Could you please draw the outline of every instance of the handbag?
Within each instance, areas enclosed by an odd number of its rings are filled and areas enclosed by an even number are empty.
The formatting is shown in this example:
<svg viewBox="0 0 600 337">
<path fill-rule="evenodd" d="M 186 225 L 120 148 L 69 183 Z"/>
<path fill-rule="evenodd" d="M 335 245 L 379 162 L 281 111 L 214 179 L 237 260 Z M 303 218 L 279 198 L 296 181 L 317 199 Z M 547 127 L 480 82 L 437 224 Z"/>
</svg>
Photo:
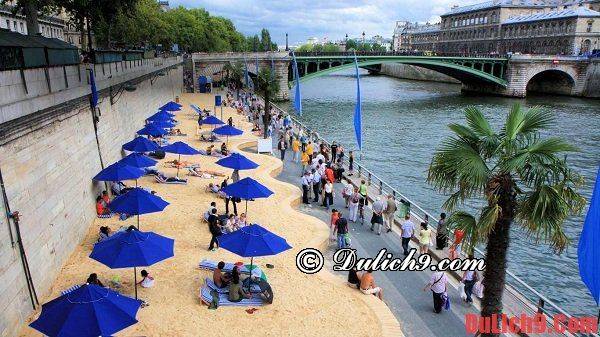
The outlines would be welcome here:
<svg viewBox="0 0 600 337">
<path fill-rule="evenodd" d="M 450 310 L 451 305 L 450 300 L 446 292 L 444 292 L 442 296 L 442 298 L 444 305 L 444 309 L 446 310 Z"/>
</svg>

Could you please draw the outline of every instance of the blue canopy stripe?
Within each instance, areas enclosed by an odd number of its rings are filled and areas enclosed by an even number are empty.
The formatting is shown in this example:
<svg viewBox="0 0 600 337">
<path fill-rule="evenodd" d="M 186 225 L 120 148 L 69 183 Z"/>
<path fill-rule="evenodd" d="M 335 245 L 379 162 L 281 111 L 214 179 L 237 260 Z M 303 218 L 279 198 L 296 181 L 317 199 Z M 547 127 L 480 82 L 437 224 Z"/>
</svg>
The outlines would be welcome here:
<svg viewBox="0 0 600 337">
<path fill-rule="evenodd" d="M 600 167 L 598 168 L 594 190 L 590 202 L 588 211 L 584 223 L 578 246 L 578 260 L 580 276 L 584 284 L 585 283 L 597 304 L 600 305 L 600 268 L 599 268 L 600 254 Z"/>
<path fill-rule="evenodd" d="M 155 137 L 159 137 L 164 135 L 168 133 L 164 128 L 160 128 L 152 125 L 153 124 L 148 124 L 143 128 L 137 131 L 137 134 L 142 135 L 146 135 Z"/>
<path fill-rule="evenodd" d="M 243 131 L 229 125 L 225 125 L 220 127 L 213 130 L 213 133 L 220 135 L 231 136 L 235 136 L 242 135 Z"/>
<path fill-rule="evenodd" d="M 216 164 L 224 167 L 234 169 L 241 170 L 256 169 L 259 165 L 242 155 L 238 153 L 232 153 L 232 154 L 224 158 L 219 159 Z"/>
<path fill-rule="evenodd" d="M 98 173 L 92 180 L 99 181 L 114 181 L 133 180 L 137 179 L 145 174 L 143 170 L 119 162 L 117 162 L 110 165 Z"/>
<path fill-rule="evenodd" d="M 144 232 L 137 230 L 129 230 L 117 233 L 105 240 L 95 244 L 90 257 L 112 269 L 150 266 L 156 263 L 174 256 L 174 240 L 157 234 L 152 232 Z"/>
<path fill-rule="evenodd" d="M 209 116 L 201 120 L 202 124 L 211 125 L 221 125 L 225 124 L 225 123 L 216 117 L 212 115 L 209 115 Z"/>
<path fill-rule="evenodd" d="M 157 144 L 151 141 L 144 137 L 139 136 L 131 141 L 123 145 L 123 149 L 134 152 L 138 152 L 142 153 L 155 151 L 161 148 Z"/>
<path fill-rule="evenodd" d="M 135 152 L 118 161 L 120 162 L 120 163 L 134 167 L 141 168 L 149 167 L 154 166 L 159 162 L 157 161 L 152 159 L 140 153 L 135 153 Z"/>
<path fill-rule="evenodd" d="M 183 155 L 196 155 L 200 154 L 200 152 L 187 144 L 183 142 L 179 141 L 172 144 L 162 147 L 162 150 L 168 153 L 171 153 Z"/>
<path fill-rule="evenodd" d="M 252 199 L 263 198 L 267 198 L 274 193 L 266 187 L 250 177 L 247 177 L 242 179 L 235 183 L 229 185 L 222 189 L 222 192 L 228 196 L 235 197 L 247 200 Z"/>
<path fill-rule="evenodd" d="M 172 101 L 171 101 L 160 107 L 160 110 L 169 111 L 178 111 L 181 109 L 182 105 L 174 102 Z"/>
<path fill-rule="evenodd" d="M 115 198 L 109 205 L 110 210 L 117 213 L 122 213 L 130 215 L 138 215 L 159 212 L 163 210 L 169 203 L 161 198 L 148 192 L 141 188 L 134 188 L 126 193 Z"/>
<path fill-rule="evenodd" d="M 223 235 L 219 237 L 219 246 L 242 257 L 252 257 L 269 256 L 274 255 L 292 248 L 285 239 L 271 232 L 256 223 L 242 228 L 231 233 Z"/>
</svg>

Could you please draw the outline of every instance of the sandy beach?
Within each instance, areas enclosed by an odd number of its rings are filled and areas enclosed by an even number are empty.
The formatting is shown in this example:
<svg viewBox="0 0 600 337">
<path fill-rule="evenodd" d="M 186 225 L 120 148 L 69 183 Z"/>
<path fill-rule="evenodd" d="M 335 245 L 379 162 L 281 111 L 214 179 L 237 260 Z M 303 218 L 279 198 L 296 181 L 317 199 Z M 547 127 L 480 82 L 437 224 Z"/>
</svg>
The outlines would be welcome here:
<svg viewBox="0 0 600 337">
<path fill-rule="evenodd" d="M 250 176 L 269 187 L 275 195 L 248 203 L 249 222 L 259 224 L 285 238 L 293 248 L 279 255 L 253 259 L 266 273 L 275 294 L 274 304 L 260 307 L 254 314 L 248 314 L 242 307 L 220 307 L 216 310 L 208 310 L 199 299 L 199 290 L 210 273 L 199 269 L 198 264 L 202 259 L 250 262 L 223 249 L 212 252 L 207 250 L 210 237 L 207 224 L 200 219 L 212 200 L 216 201 L 220 213 L 224 212 L 224 201 L 204 191 L 209 182 L 220 183 L 223 178 L 206 179 L 187 176 L 187 170 L 181 170 L 179 175 L 188 179 L 188 185 L 166 185 L 156 183 L 153 177 L 143 177 L 138 184 L 153 190 L 170 204 L 163 212 L 141 216 L 141 230 L 156 232 L 175 240 L 175 257 L 147 268 L 156 280 L 154 287 L 149 289 L 138 288 L 139 297 L 151 304 L 138 312 L 139 323 L 119 333 L 120 336 L 230 336 L 243 334 L 269 336 L 376 336 L 389 335 L 389 330 L 398 324 L 387 307 L 373 296 L 366 296 L 355 289 L 347 287 L 344 280 L 325 270 L 315 275 L 304 275 L 295 266 L 295 254 L 304 247 L 320 248 L 327 244 L 328 228 L 322 221 L 296 211 L 293 207 L 299 196 L 299 188 L 279 181 L 274 178 L 282 164 L 275 156 L 244 154 L 260 165 L 258 169 L 240 172 L 241 178 Z M 112 270 L 88 257 L 97 239 L 100 226 L 109 226 L 114 229 L 136 223 L 135 217 L 123 222 L 114 217 L 110 219 L 97 219 L 90 226 L 88 234 L 64 265 L 49 294 L 41 294 L 42 304 L 56 297 L 61 291 L 75 284 L 84 282 L 89 274 L 95 272 L 106 285 L 112 277 L 119 276 L 124 285 L 120 292 L 133 296 L 133 269 Z M 188 104 L 212 108 L 213 96 L 208 94 L 182 94 L 183 110 L 177 113 L 178 126 L 187 136 L 171 137 L 171 141 L 181 140 L 198 149 L 205 149 L 209 143 L 199 142 L 197 134 L 197 119 Z M 224 119 L 233 116 L 235 126 L 244 130 L 244 135 L 229 138 L 229 148 L 237 151 L 238 146 L 246 146 L 257 139 L 250 131 L 252 126 L 230 108 L 224 108 Z M 182 157 L 182 160 L 200 164 L 202 168 L 221 172 L 230 176 L 231 171 L 215 164 L 217 158 L 205 156 Z M 169 154 L 159 165 L 159 170 L 169 175 L 175 175 L 177 169 L 165 167 L 163 163 L 178 157 Z M 40 336 L 37 332 L 24 324 L 19 336 Z M 26 321 L 27 325 L 39 315 L 39 309 Z M 238 211 L 243 212 L 245 203 L 239 203 Z M 273 264 L 275 269 L 266 269 L 265 263 Z M 389 317 L 386 323 L 381 316 Z"/>
</svg>

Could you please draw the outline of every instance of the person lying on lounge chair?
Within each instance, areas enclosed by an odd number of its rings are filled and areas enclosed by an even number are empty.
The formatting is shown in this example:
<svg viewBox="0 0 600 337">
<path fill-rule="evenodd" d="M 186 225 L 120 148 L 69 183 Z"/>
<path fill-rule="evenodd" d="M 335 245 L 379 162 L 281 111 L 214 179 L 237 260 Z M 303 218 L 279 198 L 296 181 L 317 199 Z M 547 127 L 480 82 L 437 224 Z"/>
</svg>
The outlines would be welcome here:
<svg viewBox="0 0 600 337">
<path fill-rule="evenodd" d="M 173 160 L 171 161 L 165 161 L 165 165 L 169 166 L 167 167 L 180 168 L 188 168 L 199 167 L 199 164 L 195 163 L 188 162 L 186 161 Z"/>
<path fill-rule="evenodd" d="M 221 177 L 225 176 L 225 174 L 215 171 L 207 170 L 203 170 L 199 168 L 201 167 L 193 167 L 188 169 L 189 171 L 189 175 L 201 177 L 207 179 L 215 177 Z"/>
<path fill-rule="evenodd" d="M 187 181 L 187 180 L 182 178 L 176 177 L 168 177 L 165 175 L 161 173 L 160 173 L 156 175 L 156 177 L 163 181 L 168 183 L 171 182 L 175 182 L 182 183 L 182 182 L 186 183 Z"/>
<path fill-rule="evenodd" d="M 213 281 L 217 287 L 222 288 L 224 288 L 228 286 L 231 280 L 231 274 L 223 271 L 225 264 L 222 260 L 217 264 L 217 268 L 213 271 Z"/>
<path fill-rule="evenodd" d="M 221 145 L 221 153 L 223 156 L 227 156 L 229 154 L 228 149 L 226 143 L 223 142 Z"/>
<path fill-rule="evenodd" d="M 146 175 L 154 175 L 159 174 L 159 173 L 158 169 L 154 166 L 152 167 L 145 167 L 141 169 L 144 170 L 144 171 Z"/>
<path fill-rule="evenodd" d="M 186 136 L 186 134 L 183 134 L 180 129 L 172 129 L 169 133 L 168 135 L 173 136 Z"/>
<path fill-rule="evenodd" d="M 134 188 L 130 187 L 129 187 L 122 182 L 118 181 L 116 181 L 111 183 L 111 190 L 113 193 L 114 194 L 118 196 L 124 194 L 130 190 Z"/>
<path fill-rule="evenodd" d="M 217 141 L 219 139 L 214 135 L 212 134 L 208 137 L 207 137 L 203 135 L 200 136 L 200 140 L 202 141 L 211 142 Z"/>
</svg>

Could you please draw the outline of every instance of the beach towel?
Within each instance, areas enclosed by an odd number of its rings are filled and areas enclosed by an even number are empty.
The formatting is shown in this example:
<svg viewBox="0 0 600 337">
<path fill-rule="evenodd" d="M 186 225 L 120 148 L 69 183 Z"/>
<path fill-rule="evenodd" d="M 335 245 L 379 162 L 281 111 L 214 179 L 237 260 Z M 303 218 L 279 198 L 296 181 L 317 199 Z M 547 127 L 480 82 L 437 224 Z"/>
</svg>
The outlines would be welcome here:
<svg viewBox="0 0 600 337">
<path fill-rule="evenodd" d="M 238 302 L 232 302 L 228 300 L 228 294 L 218 294 L 218 302 L 217 306 L 261 306 L 265 304 L 261 298 L 255 298 L 245 299 L 245 298 Z M 213 300 L 213 293 L 210 288 L 203 286 L 200 290 L 200 297 L 205 303 L 212 304 Z"/>
<path fill-rule="evenodd" d="M 209 278 L 205 278 L 205 285 L 209 287 L 210 289 L 215 291 L 220 294 L 226 294 L 230 291 L 227 287 L 223 288 L 219 288 L 214 282 L 213 280 Z M 250 292 L 253 293 L 259 293 L 262 291 L 261 290 L 258 284 L 254 283 L 251 285 Z"/>
<path fill-rule="evenodd" d="M 200 262 L 199 267 L 201 269 L 212 271 L 217 268 L 217 262 L 210 260 L 205 259 Z M 253 276 L 260 278 L 267 281 L 266 275 L 257 265 L 253 265 Z M 238 269 L 241 274 L 249 275 L 250 273 L 248 265 L 241 265 Z M 229 263 L 225 263 L 225 266 L 222 271 L 227 272 L 231 272 L 236 264 Z"/>
<path fill-rule="evenodd" d="M 114 216 L 116 214 L 114 213 L 108 213 L 110 214 L 105 214 L 97 215 L 98 218 L 110 218 Z"/>
<path fill-rule="evenodd" d="M 62 291 L 61 290 L 61 295 L 65 295 L 81 287 L 81 285 L 75 285 L 73 286 Z"/>
</svg>

